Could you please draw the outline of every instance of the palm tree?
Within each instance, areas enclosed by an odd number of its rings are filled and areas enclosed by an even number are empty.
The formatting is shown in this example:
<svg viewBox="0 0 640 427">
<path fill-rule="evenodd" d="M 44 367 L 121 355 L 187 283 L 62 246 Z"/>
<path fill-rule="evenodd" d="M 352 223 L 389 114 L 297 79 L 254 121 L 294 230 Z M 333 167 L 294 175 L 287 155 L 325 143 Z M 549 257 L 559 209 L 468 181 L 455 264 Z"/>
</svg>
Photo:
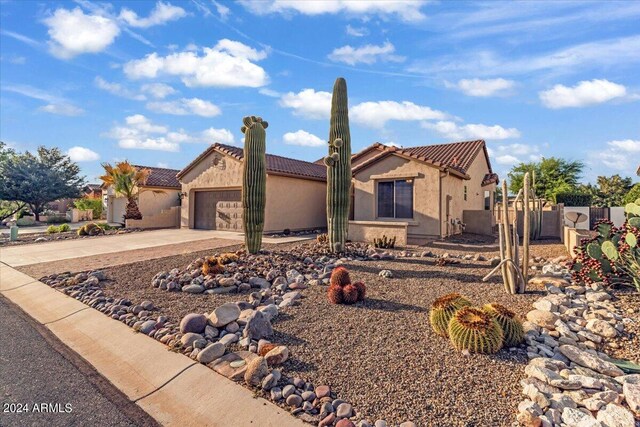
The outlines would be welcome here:
<svg viewBox="0 0 640 427">
<path fill-rule="evenodd" d="M 142 219 L 142 215 L 139 210 L 137 203 L 137 197 L 140 190 L 140 186 L 145 184 L 151 172 L 149 169 L 139 169 L 132 165 L 127 161 L 117 162 L 114 167 L 107 163 L 101 164 L 105 171 L 105 175 L 99 177 L 105 185 L 112 186 L 115 192 L 127 198 L 127 204 L 124 219 Z"/>
</svg>

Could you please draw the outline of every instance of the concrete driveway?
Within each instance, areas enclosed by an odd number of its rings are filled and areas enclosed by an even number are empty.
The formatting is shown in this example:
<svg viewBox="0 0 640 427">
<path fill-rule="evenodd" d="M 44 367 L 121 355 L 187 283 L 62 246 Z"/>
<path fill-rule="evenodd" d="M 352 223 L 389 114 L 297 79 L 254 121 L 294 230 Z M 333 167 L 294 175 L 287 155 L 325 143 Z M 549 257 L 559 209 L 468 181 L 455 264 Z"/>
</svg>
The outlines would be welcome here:
<svg viewBox="0 0 640 427">
<path fill-rule="evenodd" d="M 82 257 L 162 246 L 192 242 L 211 239 L 224 239 L 236 243 L 244 241 L 243 233 L 212 230 L 178 229 L 163 229 L 142 232 L 101 237 L 48 242 L 0 248 L 0 261 L 14 267 Z M 263 238 L 263 243 L 286 243 L 310 239 L 308 236 L 300 236 L 284 238 Z"/>
</svg>

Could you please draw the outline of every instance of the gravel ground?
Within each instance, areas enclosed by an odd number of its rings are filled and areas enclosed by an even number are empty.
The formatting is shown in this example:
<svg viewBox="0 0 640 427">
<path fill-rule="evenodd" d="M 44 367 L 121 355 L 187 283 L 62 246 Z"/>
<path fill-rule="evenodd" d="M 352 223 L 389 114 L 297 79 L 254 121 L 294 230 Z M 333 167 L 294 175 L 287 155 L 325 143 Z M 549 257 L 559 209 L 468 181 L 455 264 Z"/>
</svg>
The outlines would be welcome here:
<svg viewBox="0 0 640 427">
<path fill-rule="evenodd" d="M 29 244 L 44 244 L 51 242 L 66 240 L 85 239 L 93 239 L 118 234 L 143 232 L 143 229 L 136 229 L 116 230 L 105 230 L 104 234 L 93 236 L 80 236 L 77 234 L 77 230 L 66 232 L 49 234 L 45 232 L 39 233 L 18 234 L 18 240 L 12 242 L 9 238 L 9 232 L 4 229 L 0 238 L 0 247 L 8 247 L 19 246 Z M 50 224 L 53 225 L 58 226 L 61 224 Z M 36 241 L 42 238 L 47 239 Z"/>
<path fill-rule="evenodd" d="M 615 291 L 614 294 L 618 299 L 614 301 L 614 305 L 619 309 L 623 316 L 632 320 L 629 323 L 625 322 L 625 330 L 624 334 L 609 342 L 607 353 L 614 358 L 627 359 L 633 361 L 637 364 L 640 364 L 640 293 L 632 291 L 630 287 L 623 290 Z"/>
</svg>

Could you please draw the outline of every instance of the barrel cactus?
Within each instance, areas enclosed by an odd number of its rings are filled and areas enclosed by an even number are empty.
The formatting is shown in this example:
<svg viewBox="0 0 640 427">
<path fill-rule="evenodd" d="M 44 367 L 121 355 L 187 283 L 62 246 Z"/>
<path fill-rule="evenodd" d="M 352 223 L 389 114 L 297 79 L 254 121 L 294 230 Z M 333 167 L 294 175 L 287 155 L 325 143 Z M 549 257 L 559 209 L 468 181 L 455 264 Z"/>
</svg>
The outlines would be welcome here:
<svg viewBox="0 0 640 427">
<path fill-rule="evenodd" d="M 435 300 L 430 311 L 430 322 L 434 331 L 438 334 L 446 337 L 448 334 L 448 329 L 449 321 L 456 311 L 466 306 L 470 306 L 471 302 L 458 293 L 452 293 L 443 296 Z"/>
<path fill-rule="evenodd" d="M 366 285 L 362 282 L 357 282 L 352 285 L 357 289 L 358 295 L 357 300 L 360 301 L 364 300 L 366 296 Z"/>
<path fill-rule="evenodd" d="M 347 86 L 344 78 L 338 78 L 334 84 L 331 109 L 328 155 L 324 159 L 324 163 L 327 167 L 327 221 L 330 249 L 335 252 L 340 252 L 344 250 L 344 245 L 347 237 L 350 206 L 350 192 L 352 175 L 351 170 L 351 145 L 348 114 L 348 107 Z"/>
<path fill-rule="evenodd" d="M 331 285 L 330 285 L 327 292 L 328 300 L 333 304 L 341 304 L 344 302 L 343 299 L 343 288 L 339 286 Z"/>
<path fill-rule="evenodd" d="M 448 331 L 451 342 L 458 351 L 466 350 L 473 353 L 493 354 L 500 350 L 503 344 L 504 336 L 502 329 L 496 320 L 488 313 L 480 308 L 472 307 L 463 307 L 452 316 L 449 324 Z"/>
<path fill-rule="evenodd" d="M 343 287 L 351 283 L 350 276 L 348 270 L 344 267 L 340 266 L 335 268 L 332 273 L 330 279 L 330 285 L 335 286 Z"/>
<path fill-rule="evenodd" d="M 496 320 L 502 329 L 504 337 L 503 345 L 506 347 L 511 347 L 516 346 L 523 342 L 524 338 L 524 332 L 522 323 L 517 317 L 515 313 L 504 306 L 496 303 L 483 305 L 483 309 Z"/>
<path fill-rule="evenodd" d="M 260 250 L 264 225 L 266 197 L 266 130 L 268 123 L 259 117 L 249 116 L 243 119 L 243 125 L 241 129 L 245 136 L 242 198 L 243 212 L 243 222 L 246 248 L 249 253 L 256 253 Z"/>
<path fill-rule="evenodd" d="M 330 285 L 327 291 L 327 296 L 329 301 L 334 304 L 352 304 L 358 301 L 364 300 L 366 293 L 366 287 L 364 283 L 358 282 L 352 284 L 348 270 L 341 265 L 333 270 L 330 280 Z"/>
<path fill-rule="evenodd" d="M 343 302 L 346 304 L 353 304 L 358 301 L 358 290 L 354 285 L 350 284 L 347 284 L 343 289 Z"/>
</svg>

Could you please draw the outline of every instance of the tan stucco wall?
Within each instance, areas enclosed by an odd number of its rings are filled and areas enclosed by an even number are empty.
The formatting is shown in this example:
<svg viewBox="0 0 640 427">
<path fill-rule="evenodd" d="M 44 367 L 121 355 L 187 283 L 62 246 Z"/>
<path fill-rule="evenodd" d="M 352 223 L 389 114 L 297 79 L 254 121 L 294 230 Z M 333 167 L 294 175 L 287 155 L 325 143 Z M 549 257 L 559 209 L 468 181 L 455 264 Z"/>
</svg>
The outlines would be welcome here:
<svg viewBox="0 0 640 427">
<path fill-rule="evenodd" d="M 322 182 L 272 175 L 267 175 L 267 196 L 265 212 L 265 232 L 277 232 L 287 228 L 294 230 L 326 227 L 326 183 Z M 183 185 L 182 189 L 187 195 L 182 204 L 181 219 L 181 227 L 194 228 L 193 204 L 195 191 L 208 190 L 240 190 L 242 186 L 242 162 L 226 155 L 215 152 L 208 155 L 180 179 Z M 224 168 L 219 165 L 213 168 L 213 160 L 215 155 L 224 157 Z"/>
<path fill-rule="evenodd" d="M 353 241 L 362 242 L 373 243 L 375 238 L 381 238 L 385 236 L 390 239 L 394 237 L 396 238 L 395 246 L 404 247 L 407 243 L 407 232 L 408 224 L 405 222 L 369 221 L 349 221 L 349 232 L 348 230 L 349 239 Z"/>
<path fill-rule="evenodd" d="M 144 229 L 165 228 L 175 228 L 179 226 L 180 206 L 174 206 L 153 215 L 149 215 L 145 216 L 140 220 L 127 219 L 125 223 L 127 228 L 140 228 Z"/>
<path fill-rule="evenodd" d="M 267 196 L 265 214 L 265 232 L 280 231 L 286 228 L 296 230 L 326 227 L 326 183 L 324 182 L 299 179 L 274 175 L 267 175 Z"/>
<path fill-rule="evenodd" d="M 145 187 L 143 191 L 138 194 L 138 203 L 140 211 L 143 217 L 159 214 L 162 210 L 166 210 L 174 206 L 179 206 L 179 201 L 178 196 L 181 190 L 177 189 L 155 188 L 149 187 Z"/>
<path fill-rule="evenodd" d="M 411 161 L 392 154 L 357 173 L 354 178 L 354 206 L 354 221 L 396 221 L 409 223 L 408 232 L 409 237 L 415 237 L 438 236 L 440 232 L 439 225 L 439 176 L 440 172 L 437 168 L 415 161 Z M 392 179 L 398 179 L 409 178 L 414 179 L 414 218 L 391 220 L 377 218 L 377 181 Z M 383 175 L 385 179 L 378 179 Z"/>
<path fill-rule="evenodd" d="M 462 179 L 457 176 L 450 174 L 442 179 L 442 200 L 441 204 L 442 210 L 442 224 L 443 236 L 447 229 L 447 221 L 451 219 L 463 221 L 463 210 L 484 210 L 484 192 L 489 191 L 493 202 L 495 188 L 495 184 L 491 184 L 483 187 L 482 182 L 489 169 L 486 158 L 480 151 L 467 171 L 467 173 L 472 179 L 466 180 Z M 447 195 L 451 195 L 449 218 L 447 218 L 446 211 L 446 205 Z M 467 201 L 464 200 L 464 187 L 467 186 Z"/>
<path fill-rule="evenodd" d="M 354 160 L 352 160 L 352 167 L 354 167 L 382 153 L 381 152 L 381 151 L 377 149 L 373 149 L 366 153 L 363 153 L 361 156 Z"/>
<path fill-rule="evenodd" d="M 218 152 L 214 151 L 198 162 L 195 166 L 180 179 L 182 186 L 182 191 L 188 196 L 182 200 L 181 219 L 181 227 L 188 228 L 194 228 L 194 203 L 195 199 L 194 192 L 200 190 L 233 189 L 241 189 L 242 185 L 242 163 L 236 159 Z M 224 160 L 214 167 L 213 162 L 215 156 Z"/>
</svg>

